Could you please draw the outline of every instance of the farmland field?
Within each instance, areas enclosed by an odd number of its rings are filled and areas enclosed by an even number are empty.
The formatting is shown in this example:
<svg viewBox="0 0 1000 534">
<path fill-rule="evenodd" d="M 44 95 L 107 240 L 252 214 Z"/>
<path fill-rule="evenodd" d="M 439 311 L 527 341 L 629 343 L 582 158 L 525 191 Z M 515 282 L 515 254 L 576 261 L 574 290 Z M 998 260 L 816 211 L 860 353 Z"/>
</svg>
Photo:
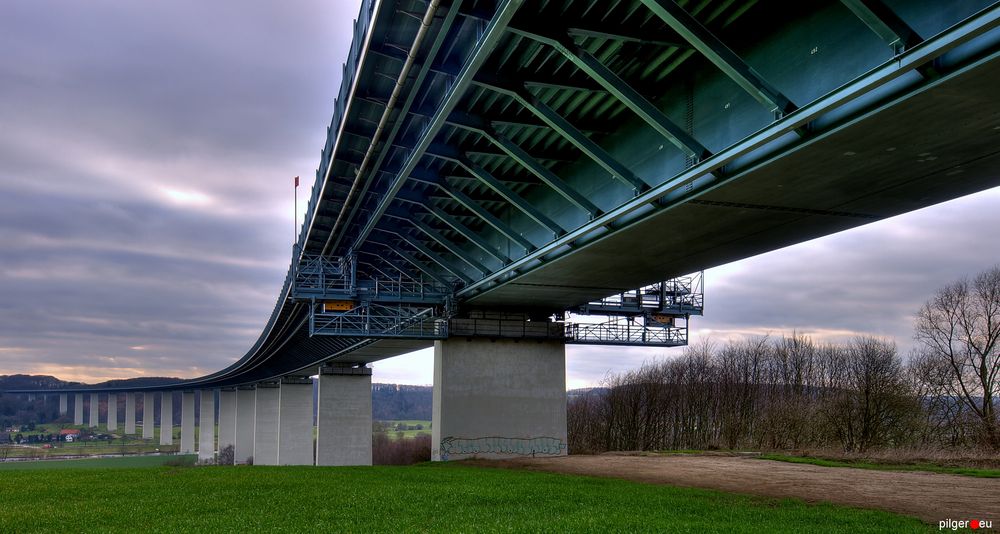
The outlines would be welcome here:
<svg viewBox="0 0 1000 534">
<path fill-rule="evenodd" d="M 388 420 L 386 421 L 379 421 L 384 427 L 386 433 L 390 439 L 395 439 L 399 437 L 408 438 L 412 438 L 422 434 L 431 435 L 431 421 L 421 420 Z M 407 430 L 400 431 L 396 430 L 397 425 L 403 425 Z M 417 427 L 423 427 L 418 429 Z"/>
<path fill-rule="evenodd" d="M 715 491 L 651 485 L 619 480 L 447 464 L 424 464 L 410 467 L 163 467 L 96 469 L 5 470 L 0 478 L 0 491 L 5 506 L 0 507 L 0 531 L 244 531 L 248 530 L 315 531 L 550 531 L 559 532 L 656 531 L 689 532 L 721 531 L 766 532 L 801 530 L 821 532 L 923 532 L 928 528 L 917 520 L 885 512 L 729 494 Z M 59 491 L 33 491 L 28 488 L 55 488 Z"/>
</svg>

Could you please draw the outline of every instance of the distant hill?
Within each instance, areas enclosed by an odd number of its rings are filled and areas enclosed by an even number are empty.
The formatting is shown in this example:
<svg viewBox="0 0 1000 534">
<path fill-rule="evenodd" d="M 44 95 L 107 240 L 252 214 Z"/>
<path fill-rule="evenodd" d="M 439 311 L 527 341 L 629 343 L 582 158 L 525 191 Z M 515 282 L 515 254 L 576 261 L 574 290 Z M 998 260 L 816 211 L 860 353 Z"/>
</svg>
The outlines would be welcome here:
<svg viewBox="0 0 1000 534">
<path fill-rule="evenodd" d="M 52 376 L 42 375 L 28 375 L 19 374 L 15 375 L 0 375 L 0 391 L 28 389 L 60 389 L 84 386 L 87 385 L 80 382 L 65 381 Z M 162 377 L 142 377 L 140 378 L 112 380 L 91 385 L 95 387 L 127 387 L 132 386 L 137 387 L 152 386 L 180 381 L 180 378 Z"/>
<path fill-rule="evenodd" d="M 376 383 L 372 385 L 373 420 L 432 420 L 432 398 L 433 388 L 429 386 L 418 386 Z"/>
</svg>

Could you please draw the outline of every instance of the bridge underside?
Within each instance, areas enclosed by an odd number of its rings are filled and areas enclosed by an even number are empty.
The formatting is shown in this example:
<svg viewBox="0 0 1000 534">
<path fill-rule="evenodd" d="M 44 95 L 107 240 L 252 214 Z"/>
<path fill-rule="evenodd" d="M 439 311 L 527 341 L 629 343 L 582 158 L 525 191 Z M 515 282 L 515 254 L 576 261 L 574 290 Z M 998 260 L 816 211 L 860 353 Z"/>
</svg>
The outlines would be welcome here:
<svg viewBox="0 0 1000 534">
<path fill-rule="evenodd" d="M 227 369 L 171 387 L 228 387 L 314 371 L 322 362 L 366 363 L 419 349 L 447 337 L 448 320 L 522 313 L 527 323 L 569 311 L 623 309 L 657 292 L 645 286 L 999 185 L 1000 110 L 995 97 L 1000 78 L 1000 5 L 987 1 L 850 0 L 785 3 L 726 0 L 689 1 L 653 0 L 535 2 L 526 0 L 364 0 L 306 215 L 285 282 L 269 322 L 249 353 Z M 700 305 L 683 311 L 663 304 L 668 292 L 660 290 L 660 306 L 618 313 L 674 327 L 674 320 L 700 314 Z M 649 338 L 620 331 L 590 339 L 581 329 L 578 340 L 644 344 Z M 391 340 L 382 326 L 392 307 L 399 311 L 401 335 Z M 588 305 L 615 293 L 619 301 Z M 319 275 L 303 287 L 301 274 Z M 343 278 L 335 284 L 324 276 L 334 273 Z M 662 343 L 684 344 L 683 336 Z"/>
<path fill-rule="evenodd" d="M 667 278 L 740 259 L 907 212 L 1000 185 L 1000 108 L 997 104 L 997 89 L 1000 85 L 1000 59 L 991 58 L 980 66 L 935 84 L 915 94 L 883 105 L 830 133 L 802 143 L 784 155 L 737 174 L 723 186 L 652 215 L 622 231 L 545 264 L 501 286 L 470 299 L 473 304 L 490 307 L 510 307 L 540 301 L 567 308 L 600 293 L 608 294 L 652 282 L 651 273 Z M 624 261 L 623 251 L 637 251 Z"/>
</svg>

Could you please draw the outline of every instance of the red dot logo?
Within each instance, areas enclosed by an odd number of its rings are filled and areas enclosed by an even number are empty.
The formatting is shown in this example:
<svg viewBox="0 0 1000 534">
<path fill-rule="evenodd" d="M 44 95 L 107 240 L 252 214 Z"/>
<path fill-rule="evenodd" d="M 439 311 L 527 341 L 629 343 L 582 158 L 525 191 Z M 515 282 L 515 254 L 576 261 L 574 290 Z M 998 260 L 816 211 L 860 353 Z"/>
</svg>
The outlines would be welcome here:
<svg viewBox="0 0 1000 534">
<path fill-rule="evenodd" d="M 979 529 L 980 527 L 980 521 L 978 520 L 972 520 L 971 519 L 970 524 L 971 529 Z"/>
</svg>

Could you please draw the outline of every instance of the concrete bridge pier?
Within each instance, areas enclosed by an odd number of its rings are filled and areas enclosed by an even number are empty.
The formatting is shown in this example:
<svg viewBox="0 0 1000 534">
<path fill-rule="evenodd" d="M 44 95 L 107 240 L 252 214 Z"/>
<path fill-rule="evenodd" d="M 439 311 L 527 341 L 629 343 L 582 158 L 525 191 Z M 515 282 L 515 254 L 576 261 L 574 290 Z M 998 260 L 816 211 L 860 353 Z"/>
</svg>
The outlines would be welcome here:
<svg viewBox="0 0 1000 534">
<path fill-rule="evenodd" d="M 372 415 L 371 392 L 372 370 L 364 366 L 356 367 L 323 366 L 319 370 L 319 384 L 316 452 L 316 466 L 372 465 Z"/>
<path fill-rule="evenodd" d="M 155 421 L 154 410 L 155 400 L 153 392 L 145 392 L 143 395 L 142 438 L 145 440 L 152 440 L 154 437 Z"/>
<path fill-rule="evenodd" d="M 74 425 L 81 426 L 84 424 L 84 411 L 83 407 L 84 401 L 84 397 L 82 393 L 78 393 L 74 395 Z"/>
<path fill-rule="evenodd" d="M 240 386 L 236 392 L 236 414 L 234 460 L 235 464 L 244 464 L 254 456 L 255 414 L 256 392 L 254 386 Z"/>
<path fill-rule="evenodd" d="M 200 461 L 214 461 L 215 457 L 215 437 L 216 433 L 215 422 L 215 390 L 209 389 L 200 391 L 200 411 L 198 457 Z"/>
<path fill-rule="evenodd" d="M 173 445 L 173 393 L 169 391 L 160 392 L 160 445 Z"/>
<path fill-rule="evenodd" d="M 222 388 L 219 393 L 218 451 L 221 453 L 226 447 L 233 446 L 235 450 L 237 395 L 237 391 L 233 388 Z"/>
<path fill-rule="evenodd" d="M 278 465 L 314 465 L 313 427 L 313 383 L 309 377 L 286 377 L 281 380 L 279 391 L 278 437 Z"/>
<path fill-rule="evenodd" d="M 195 445 L 195 395 L 194 391 L 182 391 L 182 398 L 181 423 L 181 430 L 180 453 L 185 454 L 190 454 L 196 452 Z"/>
<path fill-rule="evenodd" d="M 253 460 L 254 465 L 278 465 L 278 435 L 280 386 L 280 382 L 261 382 L 256 385 Z"/>
<path fill-rule="evenodd" d="M 108 431 L 116 431 L 118 427 L 118 412 L 117 408 L 118 400 L 118 395 L 115 393 L 109 393 L 107 403 L 107 427 Z"/>
<path fill-rule="evenodd" d="M 560 340 L 456 338 L 435 342 L 432 438 L 432 461 L 456 460 L 471 457 L 500 458 L 567 455 L 565 344 Z"/>
<path fill-rule="evenodd" d="M 136 434 L 136 413 L 135 392 L 127 392 L 125 395 L 125 419 L 124 430 L 125 434 L 132 435 Z"/>
<path fill-rule="evenodd" d="M 99 393 L 90 393 L 89 420 L 89 427 L 95 428 L 99 426 Z"/>
<path fill-rule="evenodd" d="M 68 401 L 67 394 L 63 393 L 64 394 L 59 394 L 59 415 L 62 416 L 66 415 L 68 412 Z"/>
</svg>

